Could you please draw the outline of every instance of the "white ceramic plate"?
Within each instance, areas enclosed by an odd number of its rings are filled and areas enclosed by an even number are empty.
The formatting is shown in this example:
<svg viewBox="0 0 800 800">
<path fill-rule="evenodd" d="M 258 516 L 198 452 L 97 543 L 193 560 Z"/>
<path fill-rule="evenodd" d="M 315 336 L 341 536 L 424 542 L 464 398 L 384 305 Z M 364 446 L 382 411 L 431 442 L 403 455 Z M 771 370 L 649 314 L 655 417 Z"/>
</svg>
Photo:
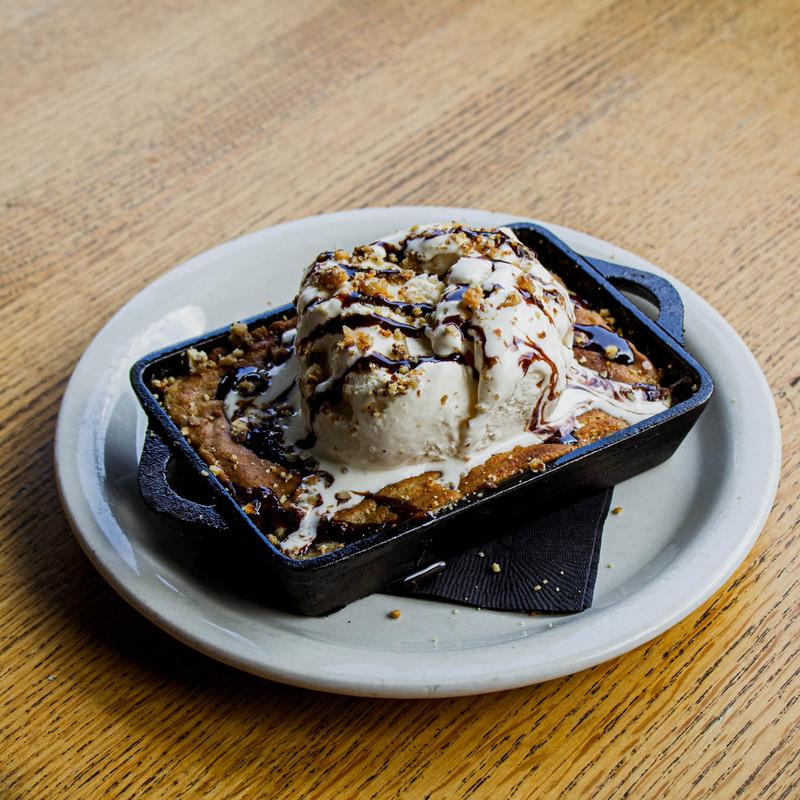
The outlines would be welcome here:
<svg viewBox="0 0 800 800">
<path fill-rule="evenodd" d="M 465 209 L 397 207 L 353 210 L 296 221 L 251 234 L 201 254 L 168 273 L 134 297 L 100 331 L 79 362 L 65 393 L 56 434 L 57 478 L 65 510 L 81 545 L 108 582 L 152 621 L 186 643 L 215 658 L 273 680 L 347 694 L 395 697 L 449 696 L 494 691 L 542 681 L 589 667 L 637 647 L 685 617 L 722 585 L 749 551 L 771 508 L 779 474 L 780 436 L 776 412 L 767 384 L 751 353 L 730 326 L 705 301 L 673 279 L 685 302 L 687 347 L 713 375 L 718 390 L 711 404 L 671 461 L 617 487 L 613 502 L 624 510 L 607 522 L 593 609 L 577 615 L 527 617 L 518 614 L 461 608 L 457 615 L 450 604 L 372 595 L 325 619 L 306 618 L 265 608 L 227 589 L 205 585 L 167 543 L 175 539 L 142 504 L 136 489 L 136 470 L 146 422 L 128 383 L 128 369 L 140 355 L 292 299 L 302 267 L 323 249 L 347 248 L 412 224 L 457 219 L 480 225 L 498 225 L 520 217 Z M 578 252 L 664 274 L 661 270 L 616 247 L 575 231 L 549 226 Z M 401 620 L 387 619 L 388 610 L 401 608 Z"/>
</svg>

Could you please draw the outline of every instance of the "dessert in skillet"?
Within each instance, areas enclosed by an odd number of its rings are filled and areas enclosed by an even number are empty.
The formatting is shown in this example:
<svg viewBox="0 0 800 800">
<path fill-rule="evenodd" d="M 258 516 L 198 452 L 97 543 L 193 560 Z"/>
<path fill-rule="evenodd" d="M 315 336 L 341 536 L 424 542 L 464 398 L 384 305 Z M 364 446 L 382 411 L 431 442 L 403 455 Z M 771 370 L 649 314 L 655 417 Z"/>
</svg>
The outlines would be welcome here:
<svg viewBox="0 0 800 800">
<path fill-rule="evenodd" d="M 608 311 L 587 308 L 507 229 L 483 229 L 454 224 L 421 226 L 354 249 L 324 252 L 305 270 L 295 304 L 296 316 L 250 330 L 240 323 L 231 328 L 229 350 L 187 351 L 187 373 L 153 381 L 169 415 L 258 527 L 286 554 L 299 557 L 318 555 L 375 530 L 431 514 L 527 470 L 539 471 L 558 456 L 666 409 L 671 401 L 657 368 L 615 329 Z"/>
</svg>

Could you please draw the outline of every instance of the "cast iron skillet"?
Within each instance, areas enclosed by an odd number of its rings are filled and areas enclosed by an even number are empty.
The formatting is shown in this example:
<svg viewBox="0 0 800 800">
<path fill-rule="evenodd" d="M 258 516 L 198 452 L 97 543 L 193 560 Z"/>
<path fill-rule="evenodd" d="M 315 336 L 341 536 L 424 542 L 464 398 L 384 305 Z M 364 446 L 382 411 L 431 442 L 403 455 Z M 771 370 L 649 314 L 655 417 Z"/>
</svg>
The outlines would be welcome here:
<svg viewBox="0 0 800 800">
<path fill-rule="evenodd" d="M 488 539 L 503 529 L 503 514 L 518 513 L 522 503 L 536 509 L 584 491 L 607 488 L 665 461 L 673 454 L 708 403 L 714 390 L 709 373 L 683 348 L 683 307 L 677 291 L 665 280 L 652 274 L 578 255 L 546 229 L 528 222 L 508 225 L 536 253 L 541 262 L 594 308 L 609 308 L 626 335 L 665 372 L 664 384 L 673 386 L 673 405 L 668 410 L 570 453 L 549 464 L 544 472 L 519 475 L 476 497 L 465 498 L 443 512 L 367 536 L 331 553 L 301 561 L 284 556 L 253 524 L 180 433 L 149 388 L 152 377 L 185 372 L 185 352 L 189 346 L 204 349 L 227 343 L 228 327 L 159 350 L 138 361 L 131 369 L 131 383 L 150 423 L 139 467 L 139 488 L 146 504 L 200 542 L 218 570 L 224 563 L 241 589 L 303 614 L 322 615 L 397 581 L 417 582 L 445 567 L 448 554 Z M 653 322 L 621 293 L 621 288 L 658 305 L 658 318 Z M 291 305 L 243 321 L 252 327 L 294 314 Z"/>
</svg>

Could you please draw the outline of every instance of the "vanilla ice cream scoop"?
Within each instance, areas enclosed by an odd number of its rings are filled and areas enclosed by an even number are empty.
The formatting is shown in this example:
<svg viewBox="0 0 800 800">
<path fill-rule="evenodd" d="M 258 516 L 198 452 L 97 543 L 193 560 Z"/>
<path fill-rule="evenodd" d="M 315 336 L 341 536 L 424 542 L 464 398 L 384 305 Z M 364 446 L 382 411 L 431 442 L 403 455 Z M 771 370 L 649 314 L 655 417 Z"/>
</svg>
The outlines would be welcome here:
<svg viewBox="0 0 800 800">
<path fill-rule="evenodd" d="M 463 458 L 536 428 L 554 407 L 566 385 L 568 367 L 572 363 L 573 307 L 565 290 L 510 230 L 476 228 L 454 224 L 418 226 L 353 250 L 322 253 L 306 271 L 296 301 L 298 320 L 295 347 L 299 364 L 301 410 L 315 453 L 339 463 L 378 469 Z"/>
</svg>

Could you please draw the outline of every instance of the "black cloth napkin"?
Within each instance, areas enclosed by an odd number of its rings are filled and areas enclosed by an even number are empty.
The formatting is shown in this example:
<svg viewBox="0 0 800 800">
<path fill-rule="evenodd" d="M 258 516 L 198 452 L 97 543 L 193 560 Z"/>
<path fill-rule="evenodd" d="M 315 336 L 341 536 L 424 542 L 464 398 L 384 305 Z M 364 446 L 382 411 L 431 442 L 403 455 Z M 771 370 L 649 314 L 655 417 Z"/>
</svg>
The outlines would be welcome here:
<svg viewBox="0 0 800 800">
<path fill-rule="evenodd" d="M 464 552 L 441 556 L 446 566 L 442 572 L 420 584 L 394 588 L 398 594 L 435 599 L 489 609 L 557 613 L 578 612 L 591 607 L 597 573 L 603 527 L 609 510 L 613 490 L 607 489 L 589 494 L 576 501 L 536 512 L 521 507 L 507 511 L 500 519 L 490 511 L 475 522 L 476 526 L 494 526 L 505 532 L 496 539 L 474 546 Z"/>
</svg>

